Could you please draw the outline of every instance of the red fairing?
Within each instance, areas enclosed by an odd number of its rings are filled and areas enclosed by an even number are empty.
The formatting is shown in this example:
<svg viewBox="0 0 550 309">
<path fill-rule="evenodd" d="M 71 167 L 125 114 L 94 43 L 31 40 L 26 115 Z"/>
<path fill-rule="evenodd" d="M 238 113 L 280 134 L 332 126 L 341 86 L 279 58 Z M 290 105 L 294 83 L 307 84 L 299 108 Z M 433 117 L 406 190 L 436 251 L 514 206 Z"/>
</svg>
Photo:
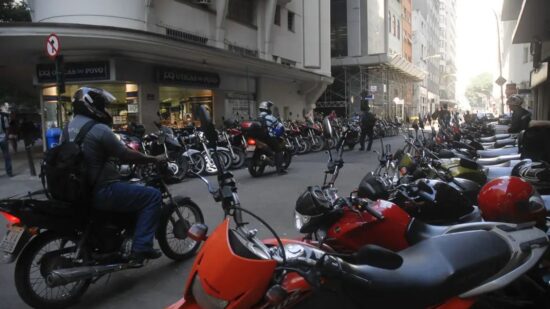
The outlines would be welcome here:
<svg viewBox="0 0 550 309">
<path fill-rule="evenodd" d="M 231 128 L 227 130 L 228 133 L 232 135 L 240 135 L 241 133 L 241 131 L 237 129 Z"/>
<path fill-rule="evenodd" d="M 340 220 L 330 227 L 327 234 L 327 244 L 339 252 L 354 252 L 363 246 L 369 244 L 375 244 L 396 251 L 402 250 L 410 246 L 405 237 L 408 226 L 411 220 L 410 216 L 397 205 L 387 201 L 382 200 L 378 200 L 370 206 L 379 212 L 385 217 L 381 221 L 367 212 L 362 210 L 358 212 L 349 209 L 345 209 L 344 214 Z"/>
</svg>

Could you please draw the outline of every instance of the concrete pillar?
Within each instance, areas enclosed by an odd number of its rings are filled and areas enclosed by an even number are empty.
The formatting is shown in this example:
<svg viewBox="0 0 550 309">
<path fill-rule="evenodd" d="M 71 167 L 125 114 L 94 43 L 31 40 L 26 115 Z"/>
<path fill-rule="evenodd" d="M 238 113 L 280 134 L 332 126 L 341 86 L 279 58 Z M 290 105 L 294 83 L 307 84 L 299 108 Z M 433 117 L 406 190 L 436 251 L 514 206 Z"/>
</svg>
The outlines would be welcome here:
<svg viewBox="0 0 550 309">
<path fill-rule="evenodd" d="M 144 126 L 147 133 L 157 131 L 157 127 L 154 125 L 154 121 L 159 121 L 157 114 L 159 110 L 160 104 L 159 92 L 159 88 L 158 84 L 150 83 L 139 84 L 138 94 L 139 92 L 139 120 Z"/>
<path fill-rule="evenodd" d="M 213 93 L 213 116 L 214 122 L 217 128 L 223 126 L 223 122 L 222 117 L 226 117 L 225 98 L 225 94 L 224 90 L 216 89 L 212 91 Z"/>
<path fill-rule="evenodd" d="M 216 31 L 215 35 L 216 41 L 216 47 L 219 48 L 225 49 L 225 45 L 226 23 L 226 18 L 228 9 L 229 1 L 227 0 L 216 0 Z"/>
</svg>

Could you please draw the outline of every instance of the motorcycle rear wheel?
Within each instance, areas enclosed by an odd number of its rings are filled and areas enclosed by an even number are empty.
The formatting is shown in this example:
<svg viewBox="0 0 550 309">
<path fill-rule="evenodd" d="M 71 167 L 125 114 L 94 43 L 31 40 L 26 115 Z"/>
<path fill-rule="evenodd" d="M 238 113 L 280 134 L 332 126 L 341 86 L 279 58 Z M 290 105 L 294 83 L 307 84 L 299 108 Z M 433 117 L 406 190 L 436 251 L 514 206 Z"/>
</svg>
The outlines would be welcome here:
<svg viewBox="0 0 550 309">
<path fill-rule="evenodd" d="M 254 177 L 259 177 L 263 175 L 265 168 L 265 164 L 258 158 L 254 158 L 251 160 L 250 161 L 248 166 L 248 170 L 251 176 Z"/>
<path fill-rule="evenodd" d="M 77 302 L 80 297 L 85 293 L 91 283 L 91 279 L 78 281 L 55 287 L 49 287 L 46 282 L 46 278 L 51 271 L 57 269 L 74 267 L 83 265 L 88 260 L 88 254 L 86 250 L 81 250 L 81 256 L 84 262 L 76 264 L 72 260 L 78 241 L 74 236 L 47 231 L 36 236 L 25 248 L 17 261 L 15 269 L 15 284 L 17 292 L 24 302 L 34 308 L 65 308 L 70 306 Z M 74 248 L 65 253 L 61 253 L 47 256 L 46 254 L 67 248 Z"/>
<path fill-rule="evenodd" d="M 244 151 L 243 149 L 238 147 L 234 147 L 233 150 L 234 155 L 232 162 L 232 168 L 237 169 L 242 168 L 244 165 L 246 160 L 246 156 Z"/>
</svg>

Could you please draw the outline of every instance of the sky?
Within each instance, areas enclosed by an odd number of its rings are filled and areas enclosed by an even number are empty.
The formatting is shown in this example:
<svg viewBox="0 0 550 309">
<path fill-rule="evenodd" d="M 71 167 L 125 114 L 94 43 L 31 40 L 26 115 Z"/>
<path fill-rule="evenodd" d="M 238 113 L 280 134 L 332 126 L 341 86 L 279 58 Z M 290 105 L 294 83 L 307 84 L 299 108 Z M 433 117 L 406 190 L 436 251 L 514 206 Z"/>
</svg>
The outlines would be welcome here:
<svg viewBox="0 0 550 309">
<path fill-rule="evenodd" d="M 456 26 L 457 38 L 456 45 L 457 83 L 456 96 L 460 103 L 468 101 L 464 98 L 465 89 L 469 83 L 470 79 L 479 74 L 485 72 L 489 72 L 493 74 L 493 81 L 497 78 L 499 73 L 498 68 L 497 35 L 496 20 L 492 9 L 494 9 L 499 16 L 502 8 L 502 0 L 457 0 L 457 22 Z"/>
</svg>

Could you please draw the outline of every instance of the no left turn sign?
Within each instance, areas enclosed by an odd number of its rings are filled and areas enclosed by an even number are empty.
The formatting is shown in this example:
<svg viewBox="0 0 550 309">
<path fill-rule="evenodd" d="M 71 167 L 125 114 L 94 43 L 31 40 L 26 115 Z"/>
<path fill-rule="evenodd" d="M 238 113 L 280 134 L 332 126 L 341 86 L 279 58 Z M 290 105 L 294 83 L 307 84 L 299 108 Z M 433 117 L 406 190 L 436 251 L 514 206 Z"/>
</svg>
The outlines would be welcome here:
<svg viewBox="0 0 550 309">
<path fill-rule="evenodd" d="M 55 57 L 59 55 L 61 48 L 59 37 L 54 33 L 53 33 L 48 36 L 48 37 L 45 43 L 45 49 L 47 54 L 50 58 L 55 59 Z"/>
</svg>

